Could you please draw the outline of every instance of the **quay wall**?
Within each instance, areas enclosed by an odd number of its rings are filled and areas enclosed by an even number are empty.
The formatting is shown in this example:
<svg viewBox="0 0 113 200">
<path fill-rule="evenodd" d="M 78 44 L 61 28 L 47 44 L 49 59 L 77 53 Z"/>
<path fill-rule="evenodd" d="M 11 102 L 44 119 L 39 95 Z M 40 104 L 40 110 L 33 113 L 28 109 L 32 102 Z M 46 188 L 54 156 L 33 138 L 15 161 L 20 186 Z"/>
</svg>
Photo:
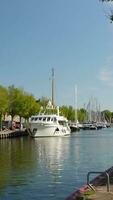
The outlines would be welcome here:
<svg viewBox="0 0 113 200">
<path fill-rule="evenodd" d="M 7 130 L 5 131 L 0 131 L 0 139 L 11 138 L 17 137 L 26 136 L 28 135 L 28 132 L 25 130 Z"/>
</svg>

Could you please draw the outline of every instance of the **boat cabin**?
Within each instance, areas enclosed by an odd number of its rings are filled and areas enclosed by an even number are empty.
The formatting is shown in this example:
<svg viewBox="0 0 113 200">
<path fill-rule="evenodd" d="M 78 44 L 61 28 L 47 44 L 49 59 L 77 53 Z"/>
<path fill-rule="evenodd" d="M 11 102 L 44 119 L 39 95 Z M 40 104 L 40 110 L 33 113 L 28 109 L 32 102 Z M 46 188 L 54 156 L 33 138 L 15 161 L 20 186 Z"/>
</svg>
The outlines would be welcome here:
<svg viewBox="0 0 113 200">
<path fill-rule="evenodd" d="M 43 115 L 41 116 L 32 116 L 30 119 L 30 123 L 58 123 L 60 125 L 66 126 L 67 125 L 67 121 L 63 116 L 51 115 L 52 116 L 46 115 L 48 116 Z"/>
</svg>

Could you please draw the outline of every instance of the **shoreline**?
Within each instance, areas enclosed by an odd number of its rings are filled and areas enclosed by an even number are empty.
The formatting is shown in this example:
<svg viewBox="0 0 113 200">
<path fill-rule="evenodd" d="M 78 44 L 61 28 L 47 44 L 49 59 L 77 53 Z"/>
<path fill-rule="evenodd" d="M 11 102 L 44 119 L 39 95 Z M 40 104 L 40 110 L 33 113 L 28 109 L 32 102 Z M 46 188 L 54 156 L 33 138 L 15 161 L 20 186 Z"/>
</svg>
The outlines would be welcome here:
<svg viewBox="0 0 113 200">
<path fill-rule="evenodd" d="M 93 199 L 98 200 L 98 199 L 100 200 L 104 200 L 103 197 L 104 195 L 105 199 L 106 200 L 112 200 L 113 198 L 113 166 L 108 169 L 104 171 L 97 176 L 88 183 L 90 183 L 89 186 L 86 182 L 86 185 L 84 185 L 77 190 L 76 190 L 69 196 L 64 200 L 93 200 Z M 105 174 L 108 174 L 109 178 L 109 181 L 110 187 L 108 192 L 107 190 L 106 178 Z M 111 187 L 112 185 L 112 189 Z M 99 192 L 100 191 L 102 192 Z"/>
<path fill-rule="evenodd" d="M 26 129 L 20 130 L 21 129 L 18 129 L 14 130 L 6 130 L 0 131 L 0 139 L 12 138 L 16 137 L 27 136 L 28 134 L 27 130 Z"/>
</svg>

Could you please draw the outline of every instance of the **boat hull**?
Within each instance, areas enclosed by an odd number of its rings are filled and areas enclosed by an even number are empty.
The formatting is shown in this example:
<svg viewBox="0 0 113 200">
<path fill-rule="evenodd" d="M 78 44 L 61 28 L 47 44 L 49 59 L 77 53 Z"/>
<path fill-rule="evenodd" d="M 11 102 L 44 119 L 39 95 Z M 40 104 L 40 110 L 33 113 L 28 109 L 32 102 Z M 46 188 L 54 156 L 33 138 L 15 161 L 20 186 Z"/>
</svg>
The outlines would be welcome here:
<svg viewBox="0 0 113 200">
<path fill-rule="evenodd" d="M 70 135 L 70 129 L 67 127 L 59 127 L 56 125 L 50 125 L 36 124 L 32 124 L 29 130 L 29 133 L 31 137 L 54 137 L 63 136 Z"/>
</svg>

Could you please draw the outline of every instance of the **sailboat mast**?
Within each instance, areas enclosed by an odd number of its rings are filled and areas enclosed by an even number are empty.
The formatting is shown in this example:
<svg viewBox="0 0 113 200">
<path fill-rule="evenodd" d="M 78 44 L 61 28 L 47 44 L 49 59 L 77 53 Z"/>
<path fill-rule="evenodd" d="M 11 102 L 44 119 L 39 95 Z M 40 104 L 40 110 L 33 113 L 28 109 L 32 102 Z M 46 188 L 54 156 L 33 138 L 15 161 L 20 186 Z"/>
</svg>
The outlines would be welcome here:
<svg viewBox="0 0 113 200">
<path fill-rule="evenodd" d="M 75 120 L 76 124 L 78 120 L 77 107 L 77 85 L 75 85 Z"/>
<path fill-rule="evenodd" d="M 54 107 L 55 104 L 54 99 L 54 68 L 52 68 L 52 106 Z"/>
</svg>

